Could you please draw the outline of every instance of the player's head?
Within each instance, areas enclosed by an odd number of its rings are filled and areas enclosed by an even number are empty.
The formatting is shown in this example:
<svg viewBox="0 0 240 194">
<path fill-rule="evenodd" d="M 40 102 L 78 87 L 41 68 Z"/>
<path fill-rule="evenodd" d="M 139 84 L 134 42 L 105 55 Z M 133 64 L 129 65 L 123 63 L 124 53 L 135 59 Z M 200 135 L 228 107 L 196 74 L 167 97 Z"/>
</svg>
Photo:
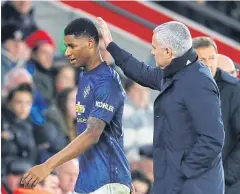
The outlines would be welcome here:
<svg viewBox="0 0 240 194">
<path fill-rule="evenodd" d="M 224 55 L 220 54 L 217 54 L 217 63 L 219 68 L 226 72 L 235 77 L 238 77 L 238 71 L 235 66 L 233 60 L 228 57 Z"/>
<path fill-rule="evenodd" d="M 200 61 L 204 64 L 209 67 L 213 75 L 214 76 L 215 76 L 217 68 L 217 47 L 215 42 L 209 37 L 197 37 L 193 39 L 193 47 L 197 53 Z"/>
<path fill-rule="evenodd" d="M 98 47 L 99 39 L 98 31 L 94 23 L 90 20 L 86 18 L 78 18 L 69 23 L 64 30 L 64 42 L 66 46 L 66 49 L 65 54 L 73 65 L 77 67 L 86 66 L 92 58 L 92 57 L 96 55 L 98 51 Z"/>
<path fill-rule="evenodd" d="M 188 28 L 182 23 L 176 21 L 172 21 L 160 25 L 154 29 L 153 33 L 152 42 L 152 54 L 153 54 L 155 58 L 156 64 L 158 67 L 164 68 L 170 64 L 172 60 L 173 59 L 181 56 L 187 52 L 192 46 L 192 40 L 190 32 Z"/>
</svg>

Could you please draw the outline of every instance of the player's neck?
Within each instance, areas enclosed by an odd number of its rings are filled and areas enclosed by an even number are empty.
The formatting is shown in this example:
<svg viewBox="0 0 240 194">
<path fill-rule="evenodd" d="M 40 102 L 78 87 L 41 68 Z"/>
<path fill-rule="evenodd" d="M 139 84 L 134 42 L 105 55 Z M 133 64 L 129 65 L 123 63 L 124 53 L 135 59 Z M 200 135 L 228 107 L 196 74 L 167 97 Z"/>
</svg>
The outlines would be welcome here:
<svg viewBox="0 0 240 194">
<path fill-rule="evenodd" d="M 94 69 L 103 62 L 103 61 L 99 53 L 98 52 L 95 56 L 95 57 L 90 58 L 90 61 L 89 59 L 88 65 L 86 65 L 85 69 L 87 70 L 85 71 L 90 71 Z"/>
</svg>

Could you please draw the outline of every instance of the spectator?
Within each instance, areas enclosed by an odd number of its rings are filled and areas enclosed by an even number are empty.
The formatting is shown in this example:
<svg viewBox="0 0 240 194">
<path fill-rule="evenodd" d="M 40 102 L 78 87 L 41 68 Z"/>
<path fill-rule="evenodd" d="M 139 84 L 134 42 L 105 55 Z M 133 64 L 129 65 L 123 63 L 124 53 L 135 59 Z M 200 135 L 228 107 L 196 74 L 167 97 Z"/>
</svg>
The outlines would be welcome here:
<svg viewBox="0 0 240 194">
<path fill-rule="evenodd" d="M 6 94 L 10 92 L 9 91 L 15 88 L 21 84 L 26 83 L 30 84 L 33 88 L 33 82 L 32 77 L 26 69 L 22 68 L 13 68 L 13 69 L 6 73 L 6 74 L 4 78 L 4 85 L 2 89 L 2 93 L 3 91 L 4 95 L 8 95 Z"/>
<path fill-rule="evenodd" d="M 224 55 L 220 54 L 217 54 L 217 64 L 219 68 L 228 73 L 234 77 L 238 77 L 239 72 L 238 68 L 237 70 L 236 68 L 233 61 L 228 57 Z"/>
<path fill-rule="evenodd" d="M 18 160 L 13 160 L 9 162 L 6 168 L 6 177 L 4 177 L 2 181 L 3 183 L 4 188 L 7 192 L 8 194 L 12 194 L 12 192 L 20 186 L 20 182 L 23 175 L 28 169 L 32 167 L 32 164 L 28 163 L 27 160 L 22 160 L 16 159 Z"/>
<path fill-rule="evenodd" d="M 222 155 L 223 164 L 225 176 L 226 189 L 225 194 L 238 194 L 240 189 L 240 132 L 240 80 L 231 76 L 225 72 L 217 68 L 217 47 L 215 43 L 211 38 L 207 37 L 198 37 L 193 39 L 193 46 L 197 53 L 200 61 L 210 68 L 216 82 L 218 86 L 220 92 L 221 102 L 222 116 L 224 125 L 225 133 L 225 140 Z"/>
<path fill-rule="evenodd" d="M 59 185 L 62 191 L 62 194 L 74 194 L 74 188 L 79 172 L 79 166 L 78 161 L 77 159 L 73 159 L 58 167 L 56 171 L 60 181 L 60 183 Z"/>
<path fill-rule="evenodd" d="M 39 184 L 36 189 L 37 189 L 41 191 L 46 191 L 50 194 L 62 194 L 62 192 L 60 188 L 59 187 L 59 179 L 55 172 L 52 172 L 43 182 L 39 183 Z"/>
<path fill-rule="evenodd" d="M 53 96 L 54 89 L 53 78 L 53 74 L 52 70 L 53 60 L 55 49 L 55 45 L 52 38 L 47 32 L 40 30 L 38 30 L 26 38 L 26 42 L 28 46 L 32 49 L 32 54 L 31 59 L 28 63 L 27 68 L 33 77 L 35 86 L 47 102 L 50 103 Z"/>
<path fill-rule="evenodd" d="M 36 161 L 37 150 L 36 149 L 36 145 L 33 134 L 33 129 L 31 124 L 28 120 L 28 118 L 32 104 L 33 96 L 33 92 L 31 86 L 28 84 L 23 84 L 10 91 L 7 97 L 5 104 L 2 105 L 2 116 L 1 129 L 2 127 L 1 136 L 1 142 L 2 150 L 1 148 L 2 164 L 3 170 L 10 161 L 17 158 L 25 158 L 34 165 Z M 27 136 L 27 141 L 25 140 Z"/>
<path fill-rule="evenodd" d="M 1 64 L 1 71 L 2 71 L 1 75 L 2 87 L 4 83 L 4 77 L 6 73 L 10 70 L 15 67 L 18 67 L 24 65 L 27 60 L 29 59 L 30 55 L 30 51 L 23 40 L 23 35 L 21 30 L 16 26 L 12 24 L 8 24 L 4 26 L 3 26 L 1 30 L 2 36 L 1 43 L 2 43 Z"/>
<path fill-rule="evenodd" d="M 66 136 L 70 143 L 70 141 L 71 141 L 77 136 L 75 123 L 76 121 L 76 110 L 75 106 L 76 104 L 76 99 L 77 89 L 75 88 L 67 88 L 62 91 L 57 95 L 56 104 L 53 104 L 49 109 L 46 114 L 47 120 L 49 125 L 50 125 L 54 124 L 57 129 L 63 134 Z"/>
<path fill-rule="evenodd" d="M 131 176 L 132 174 L 132 181 L 136 192 L 134 193 L 137 194 L 150 194 L 151 189 L 152 185 L 149 179 L 140 171 L 132 171 Z"/>
<path fill-rule="evenodd" d="M 75 69 L 70 65 L 61 65 L 63 66 L 58 67 L 56 75 L 55 86 L 56 92 L 59 92 L 67 88 L 74 88 L 75 86 Z"/>
<path fill-rule="evenodd" d="M 25 37 L 32 33 L 32 32 L 36 31 L 37 27 L 36 23 L 34 19 L 34 11 L 32 7 L 32 1 L 30 0 L 24 1 L 20 0 L 22 1 L 7 1 L 3 4 L 1 8 L 2 10 L 1 18 L 2 26 L 9 23 L 17 25 L 21 30 L 23 32 L 24 36 Z"/>
</svg>

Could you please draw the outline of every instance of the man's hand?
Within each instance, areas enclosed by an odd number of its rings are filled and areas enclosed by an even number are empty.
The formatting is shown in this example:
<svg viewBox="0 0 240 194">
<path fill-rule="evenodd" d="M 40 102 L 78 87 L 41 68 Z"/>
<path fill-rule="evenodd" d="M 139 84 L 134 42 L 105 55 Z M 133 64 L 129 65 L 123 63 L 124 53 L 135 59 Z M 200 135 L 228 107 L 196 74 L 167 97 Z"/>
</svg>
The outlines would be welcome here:
<svg viewBox="0 0 240 194">
<path fill-rule="evenodd" d="M 21 184 L 24 184 L 24 187 L 31 188 L 37 187 L 35 186 L 42 181 L 51 173 L 51 169 L 47 168 L 49 167 L 44 163 L 40 165 L 38 165 L 32 168 L 26 173 L 24 175 L 21 181 Z"/>
<path fill-rule="evenodd" d="M 110 42 L 111 43 L 113 41 L 111 33 L 105 21 L 100 17 L 97 18 L 97 19 L 100 26 L 100 31 L 102 35 L 106 48 Z"/>
</svg>

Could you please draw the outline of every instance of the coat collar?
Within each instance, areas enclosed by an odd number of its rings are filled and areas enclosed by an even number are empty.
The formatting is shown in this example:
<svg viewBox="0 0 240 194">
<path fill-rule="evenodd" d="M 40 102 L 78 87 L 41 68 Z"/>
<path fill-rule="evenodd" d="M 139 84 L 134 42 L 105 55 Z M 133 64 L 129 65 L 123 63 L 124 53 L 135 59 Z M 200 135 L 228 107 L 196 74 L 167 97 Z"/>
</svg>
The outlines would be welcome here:
<svg viewBox="0 0 240 194">
<path fill-rule="evenodd" d="M 164 79 L 169 78 L 175 75 L 175 74 L 183 69 L 188 66 L 191 65 L 198 60 L 198 58 L 197 54 L 192 47 L 185 53 L 185 54 L 180 57 L 173 59 L 169 65 L 164 69 L 163 73 L 163 77 Z"/>
<path fill-rule="evenodd" d="M 226 82 L 234 84 L 240 83 L 239 79 L 232 76 L 222 70 L 218 68 L 216 72 L 216 76 L 215 74 L 214 78 L 217 83 L 223 82 Z"/>
</svg>

